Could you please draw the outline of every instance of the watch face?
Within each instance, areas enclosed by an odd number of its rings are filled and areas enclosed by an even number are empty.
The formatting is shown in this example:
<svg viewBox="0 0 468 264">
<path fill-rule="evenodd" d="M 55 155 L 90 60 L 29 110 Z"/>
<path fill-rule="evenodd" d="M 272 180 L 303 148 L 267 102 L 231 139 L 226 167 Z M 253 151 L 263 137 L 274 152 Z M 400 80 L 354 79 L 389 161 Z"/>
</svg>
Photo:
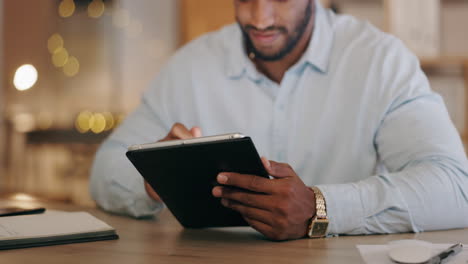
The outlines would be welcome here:
<svg viewBox="0 0 468 264">
<path fill-rule="evenodd" d="M 310 237 L 322 237 L 326 235 L 329 223 L 328 220 L 316 220 L 313 224 L 311 230 Z"/>
</svg>

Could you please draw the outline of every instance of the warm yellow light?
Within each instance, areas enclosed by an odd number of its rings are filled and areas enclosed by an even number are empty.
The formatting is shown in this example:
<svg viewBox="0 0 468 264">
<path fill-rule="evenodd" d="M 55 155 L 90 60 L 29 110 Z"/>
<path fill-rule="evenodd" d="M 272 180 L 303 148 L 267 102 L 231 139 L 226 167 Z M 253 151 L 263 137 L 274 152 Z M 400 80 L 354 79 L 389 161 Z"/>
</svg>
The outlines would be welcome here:
<svg viewBox="0 0 468 264">
<path fill-rule="evenodd" d="M 117 27 L 122 28 L 127 27 L 130 21 L 130 17 L 129 13 L 126 9 L 120 8 L 119 8 L 114 11 L 114 12 L 112 20 L 114 25 Z"/>
<path fill-rule="evenodd" d="M 69 58 L 69 56 L 68 52 L 65 48 L 61 48 L 55 52 L 52 56 L 52 61 L 55 67 L 63 67 L 67 62 Z"/>
<path fill-rule="evenodd" d="M 64 18 L 66 18 L 72 16 L 75 10 L 75 5 L 73 0 L 64 0 L 60 3 L 59 8 L 59 15 Z"/>
<path fill-rule="evenodd" d="M 22 193 L 18 193 L 13 195 L 10 197 L 14 200 L 19 201 L 32 201 L 36 200 L 35 198 L 27 194 Z"/>
<path fill-rule="evenodd" d="M 99 18 L 104 13 L 105 9 L 105 5 L 102 0 L 93 0 L 88 6 L 88 16 L 94 18 Z"/>
<path fill-rule="evenodd" d="M 93 122 L 93 115 L 91 112 L 87 111 L 82 111 L 77 117 L 75 121 L 75 128 L 81 133 L 85 133 L 89 131 Z"/>
<path fill-rule="evenodd" d="M 104 112 L 103 115 L 105 119 L 105 126 L 104 131 L 107 131 L 113 128 L 115 123 L 114 118 L 112 114 L 108 112 Z"/>
<path fill-rule="evenodd" d="M 106 126 L 106 121 L 104 115 L 100 113 L 96 113 L 92 116 L 94 117 L 93 123 L 91 127 L 91 131 L 94 133 L 98 134 L 104 131 L 104 130 Z"/>
<path fill-rule="evenodd" d="M 57 33 L 56 33 L 49 37 L 47 45 L 50 53 L 53 54 L 60 49 L 63 48 L 64 42 L 64 41 L 61 35 Z"/>
<path fill-rule="evenodd" d="M 71 77 L 75 76 L 79 71 L 80 64 L 79 63 L 78 59 L 73 56 L 70 56 L 67 61 L 66 63 L 63 67 L 63 71 L 66 76 Z"/>
<path fill-rule="evenodd" d="M 38 77 L 38 73 L 36 69 L 33 65 L 29 64 L 26 64 L 21 66 L 17 69 L 15 73 L 13 82 L 16 89 L 22 91 L 30 89 L 37 81 Z"/>
</svg>

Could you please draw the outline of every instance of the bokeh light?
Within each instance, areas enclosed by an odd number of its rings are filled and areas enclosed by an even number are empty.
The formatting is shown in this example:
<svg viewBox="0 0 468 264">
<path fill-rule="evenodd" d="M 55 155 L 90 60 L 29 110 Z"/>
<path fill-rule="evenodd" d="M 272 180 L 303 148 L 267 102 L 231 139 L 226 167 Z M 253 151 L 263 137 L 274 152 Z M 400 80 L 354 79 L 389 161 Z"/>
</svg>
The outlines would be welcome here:
<svg viewBox="0 0 468 264">
<path fill-rule="evenodd" d="M 105 119 L 105 126 L 104 131 L 107 131 L 113 128 L 115 124 L 114 118 L 112 114 L 109 112 L 104 112 L 103 115 Z"/>
<path fill-rule="evenodd" d="M 93 121 L 91 125 L 90 123 L 91 129 L 91 131 L 96 134 L 103 132 L 106 126 L 106 121 L 104 115 L 100 113 L 95 113 L 93 116 Z"/>
<path fill-rule="evenodd" d="M 75 127 L 80 133 L 84 133 L 91 132 L 97 134 L 103 133 L 103 132 L 111 130 L 118 126 L 125 116 L 123 114 L 115 115 L 109 112 L 95 113 L 88 111 L 83 111 L 78 114 L 75 120 Z"/>
<path fill-rule="evenodd" d="M 52 61 L 54 66 L 57 67 L 63 67 L 67 62 L 69 58 L 69 56 L 68 51 L 64 48 L 63 47 L 58 50 L 52 55 Z"/>
<path fill-rule="evenodd" d="M 102 0 L 93 0 L 88 6 L 87 12 L 88 10 L 88 16 L 94 18 L 99 18 L 104 13 L 105 9 L 105 5 Z"/>
<path fill-rule="evenodd" d="M 93 115 L 91 112 L 87 111 L 82 111 L 84 112 L 79 113 L 75 121 L 75 128 L 81 133 L 85 133 L 89 131 L 93 121 Z"/>
<path fill-rule="evenodd" d="M 63 67 L 63 71 L 66 76 L 71 77 L 75 76 L 79 71 L 80 66 L 79 62 L 77 58 L 73 56 L 70 56 L 67 61 L 65 65 Z"/>
<path fill-rule="evenodd" d="M 64 0 L 60 3 L 58 12 L 61 17 L 66 18 L 72 16 L 75 10 L 75 4 L 73 0 Z"/>
<path fill-rule="evenodd" d="M 13 119 L 14 127 L 17 132 L 24 133 L 34 130 L 35 126 L 35 120 L 33 116 L 31 114 L 27 113 L 20 113 L 15 115 Z"/>
<path fill-rule="evenodd" d="M 60 49 L 63 48 L 64 42 L 63 38 L 60 34 L 56 33 L 49 37 L 47 45 L 50 53 L 53 54 Z"/>
<path fill-rule="evenodd" d="M 37 81 L 38 77 L 38 73 L 36 69 L 33 65 L 29 64 L 26 64 L 21 66 L 17 69 L 15 73 L 13 82 L 16 89 L 22 91 L 30 89 Z"/>
</svg>

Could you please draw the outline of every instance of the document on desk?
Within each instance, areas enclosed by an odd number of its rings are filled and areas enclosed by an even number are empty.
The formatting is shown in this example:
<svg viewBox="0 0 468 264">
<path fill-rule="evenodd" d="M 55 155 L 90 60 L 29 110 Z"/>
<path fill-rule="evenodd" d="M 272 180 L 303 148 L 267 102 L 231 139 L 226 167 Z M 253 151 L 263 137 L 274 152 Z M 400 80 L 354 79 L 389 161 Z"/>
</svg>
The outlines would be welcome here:
<svg viewBox="0 0 468 264">
<path fill-rule="evenodd" d="M 390 249 L 390 245 L 356 245 L 365 263 L 372 263 L 391 264 L 396 263 L 392 261 L 388 253 Z M 462 252 L 458 254 L 451 259 L 450 259 L 448 263 L 453 264 L 464 264 L 468 263 L 468 247 L 465 245 Z M 442 252 L 448 248 L 453 244 L 432 244 L 432 252 Z"/>
<path fill-rule="evenodd" d="M 0 217 L 0 250 L 8 249 L 43 246 L 93 241 L 117 239 L 118 237 L 116 230 L 107 224 L 86 212 L 73 212 L 51 211 L 47 211 L 42 214 L 4 217 Z"/>
</svg>

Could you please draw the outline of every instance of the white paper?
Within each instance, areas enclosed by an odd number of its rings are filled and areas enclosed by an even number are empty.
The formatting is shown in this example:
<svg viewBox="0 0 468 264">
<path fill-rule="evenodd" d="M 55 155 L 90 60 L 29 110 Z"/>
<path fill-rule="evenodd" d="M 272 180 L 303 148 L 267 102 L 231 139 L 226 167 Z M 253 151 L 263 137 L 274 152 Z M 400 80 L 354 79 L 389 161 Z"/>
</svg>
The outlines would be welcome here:
<svg viewBox="0 0 468 264">
<path fill-rule="evenodd" d="M 105 223 L 86 212 L 71 212 L 47 211 L 42 214 L 2 217 L 0 217 L 0 241 L 14 239 L 43 237 L 65 235 L 112 230 L 114 229 Z"/>
<path fill-rule="evenodd" d="M 383 264 L 394 264 L 388 255 L 389 249 L 389 245 L 356 245 L 365 263 L 369 263 L 376 264 L 374 263 Z M 449 261 L 450 264 L 467 264 L 468 258 L 468 247 L 464 246 L 463 251 L 458 254 Z M 440 252 L 448 248 L 454 244 L 432 244 L 433 250 L 436 252 Z"/>
</svg>

